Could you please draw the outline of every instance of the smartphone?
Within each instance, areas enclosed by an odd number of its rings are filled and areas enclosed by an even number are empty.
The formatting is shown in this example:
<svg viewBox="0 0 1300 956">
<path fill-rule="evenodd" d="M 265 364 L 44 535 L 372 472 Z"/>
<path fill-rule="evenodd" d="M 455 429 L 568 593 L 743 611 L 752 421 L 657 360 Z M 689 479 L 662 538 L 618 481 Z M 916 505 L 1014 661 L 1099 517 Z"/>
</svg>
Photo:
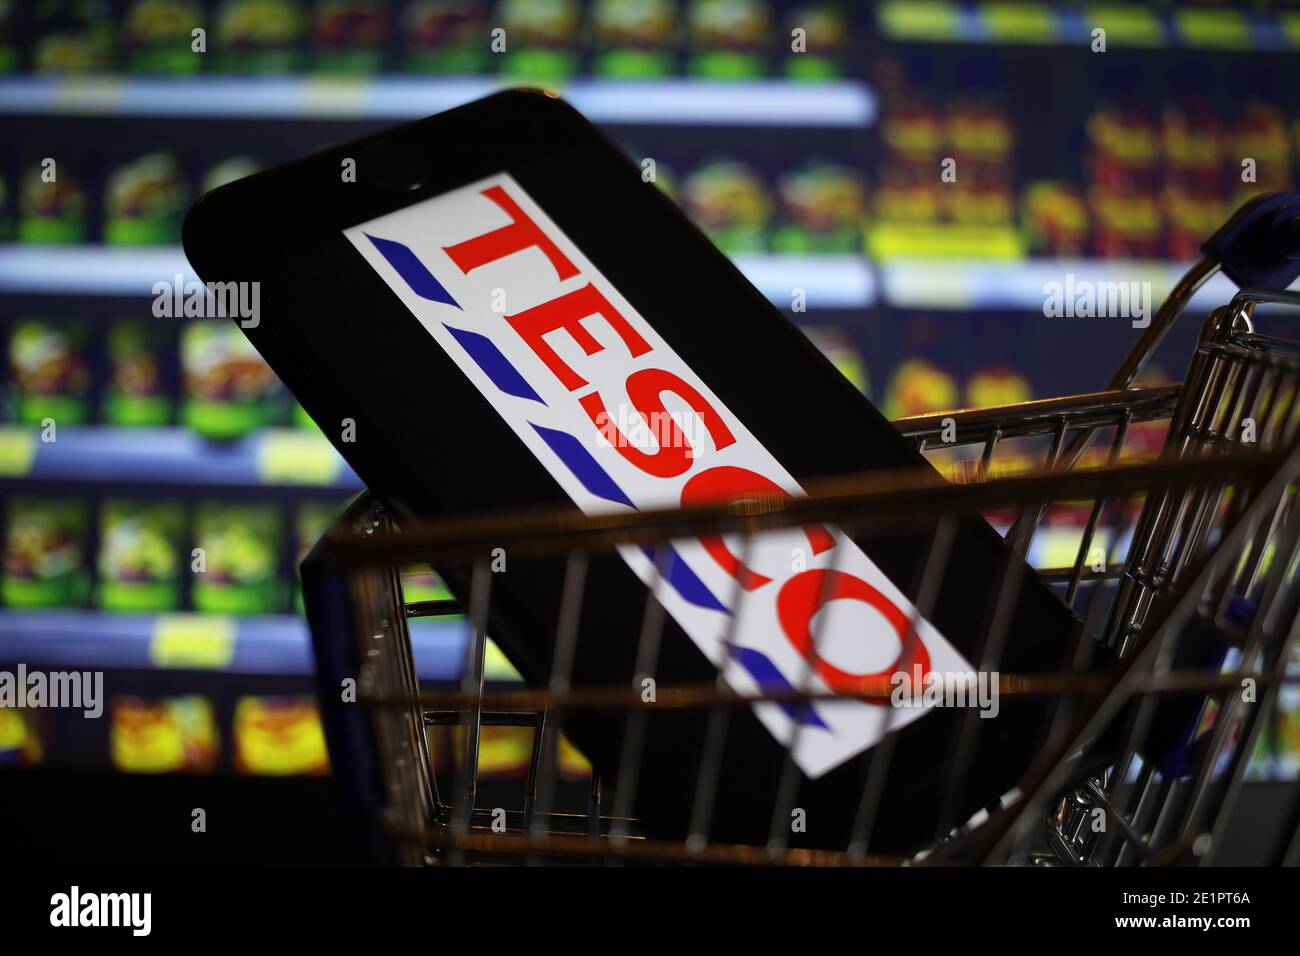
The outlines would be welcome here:
<svg viewBox="0 0 1300 956">
<path fill-rule="evenodd" d="M 248 337 L 369 488 L 400 515 L 427 518 L 557 505 L 596 514 L 775 493 L 798 495 L 809 480 L 875 470 L 929 467 L 921 455 L 601 132 L 553 93 L 512 90 L 221 186 L 195 204 L 184 223 L 184 251 L 205 283 L 258 283 L 260 315 L 238 319 Z M 651 675 L 659 686 L 724 678 L 736 690 L 851 688 L 870 675 L 971 672 L 1003 567 L 1022 570 L 999 668 L 1014 673 L 1058 671 L 1072 653 L 1080 623 L 980 516 L 960 521 L 933 610 L 903 661 L 905 631 L 928 538 L 922 534 L 850 539 L 832 527 L 762 535 L 745 550 L 731 540 L 676 541 L 667 552 L 628 548 L 591 559 L 580 619 L 573 685 L 629 685 Z M 731 714 L 708 836 L 712 841 L 767 843 L 789 743 L 797 773 L 787 845 L 844 849 L 852 829 L 869 767 L 887 730 L 897 734 L 870 850 L 907 854 L 929 843 L 955 807 L 959 823 L 1010 790 L 1042 741 L 1045 702 L 1016 697 L 982 720 L 964 780 L 947 782 L 946 765 L 964 711 L 841 700 L 802 708 L 768 702 Z M 650 835 L 679 840 L 688 831 L 709 713 L 650 707 L 634 808 Z M 489 632 L 528 682 L 546 685 L 555 640 L 565 561 L 509 562 L 493 579 Z M 566 715 L 565 731 L 613 789 L 619 768 L 626 714 L 576 712 Z M 649 587 L 666 613 L 661 646 L 650 675 L 637 673 L 637 645 Z M 455 594 L 466 597 L 466 569 L 438 568 Z"/>
</svg>

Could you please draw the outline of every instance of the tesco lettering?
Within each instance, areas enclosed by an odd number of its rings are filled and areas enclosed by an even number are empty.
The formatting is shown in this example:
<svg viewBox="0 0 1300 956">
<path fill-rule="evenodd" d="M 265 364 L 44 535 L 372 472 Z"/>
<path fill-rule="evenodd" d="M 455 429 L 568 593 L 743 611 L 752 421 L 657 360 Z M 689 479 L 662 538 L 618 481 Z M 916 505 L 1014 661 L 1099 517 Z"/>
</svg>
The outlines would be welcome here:
<svg viewBox="0 0 1300 956">
<path fill-rule="evenodd" d="M 760 494 L 803 495 L 798 483 L 509 174 L 501 173 L 345 230 L 345 236 L 586 514 L 736 500 Z M 915 608 L 860 549 L 833 527 L 811 527 L 756 536 L 746 547 L 726 537 L 674 542 L 667 552 L 624 546 L 621 556 L 734 689 L 743 693 L 795 689 L 849 692 L 898 672 L 970 671 L 960 654 L 927 620 L 917 620 L 915 637 L 905 642 Z M 757 716 L 778 741 L 788 745 L 800 720 L 793 756 L 808 777 L 819 776 L 878 742 L 884 732 L 923 717 L 927 709 L 892 710 L 886 701 L 843 700 L 801 707 L 777 701 L 753 705 Z M 781 388 L 779 365 L 754 370 Z M 625 428 L 629 410 L 654 427 Z"/>
</svg>

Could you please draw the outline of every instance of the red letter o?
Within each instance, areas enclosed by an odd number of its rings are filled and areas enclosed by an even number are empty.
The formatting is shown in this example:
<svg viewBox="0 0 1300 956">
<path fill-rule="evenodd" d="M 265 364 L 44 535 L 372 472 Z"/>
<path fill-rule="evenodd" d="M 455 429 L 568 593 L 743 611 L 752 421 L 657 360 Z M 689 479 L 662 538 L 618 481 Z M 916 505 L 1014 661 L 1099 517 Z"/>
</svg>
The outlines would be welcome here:
<svg viewBox="0 0 1300 956">
<path fill-rule="evenodd" d="M 920 666 L 923 678 L 930 668 L 929 653 L 919 635 L 914 633 L 909 644 L 910 619 L 893 602 L 866 581 L 844 572 L 815 569 L 800 573 L 784 584 L 777 598 L 778 615 L 788 640 L 813 667 L 815 672 L 831 690 L 841 693 L 858 693 L 900 671 L 910 671 L 915 664 Z M 884 617 L 897 634 L 900 642 L 900 656 L 889 666 L 874 674 L 854 674 L 840 669 L 815 655 L 811 630 L 812 617 L 828 602 L 841 599 L 856 600 L 869 605 Z M 873 704 L 883 704 L 885 700 L 867 700 Z M 907 660 L 902 659 L 904 650 L 909 651 Z"/>
</svg>

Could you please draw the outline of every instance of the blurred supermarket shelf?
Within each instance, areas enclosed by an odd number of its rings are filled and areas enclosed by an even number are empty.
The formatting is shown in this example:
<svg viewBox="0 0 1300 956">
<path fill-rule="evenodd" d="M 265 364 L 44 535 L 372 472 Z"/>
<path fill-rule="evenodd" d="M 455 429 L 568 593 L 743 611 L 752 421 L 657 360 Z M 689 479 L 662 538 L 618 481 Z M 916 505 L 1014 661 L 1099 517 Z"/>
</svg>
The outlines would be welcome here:
<svg viewBox="0 0 1300 956">
<path fill-rule="evenodd" d="M 1186 265 L 1159 261 L 1135 261 L 1084 259 L 993 260 L 899 259 L 880 265 L 880 295 L 887 304 L 901 308 L 948 310 L 1012 310 L 1041 312 L 1053 283 L 1060 284 L 1065 294 L 1090 282 L 1095 288 L 1105 283 L 1150 283 L 1153 306 L 1157 307 L 1185 271 Z M 1192 301 L 1202 305 L 1222 305 L 1230 300 L 1237 287 L 1223 275 L 1217 275 L 1203 286 Z"/>
<path fill-rule="evenodd" d="M 887 0 L 877 5 L 877 21 L 883 37 L 903 41 L 1076 46 L 1088 50 L 1096 28 L 1105 29 L 1107 47 L 1166 47 L 1219 50 L 1293 51 L 1300 48 L 1300 12 L 1198 7 L 1159 10 L 1150 5 L 1111 3 L 1088 4 L 1083 8 L 1059 4 L 1020 2 L 948 2 L 944 0 Z"/>
<path fill-rule="evenodd" d="M 794 289 L 804 289 L 808 309 L 843 309 L 866 308 L 874 303 L 876 296 L 875 275 L 866 259 L 860 256 L 823 254 L 817 255 L 737 254 L 731 258 L 753 285 L 778 306 L 790 308 Z"/>
<path fill-rule="evenodd" d="M 59 294 L 151 296 L 155 282 L 174 282 L 178 273 L 184 283 L 198 280 L 178 247 L 121 248 L 89 245 L 65 246 L 8 245 L 0 246 L 0 294 Z M 862 308 L 874 301 L 875 287 L 873 272 L 861 257 L 850 255 L 807 255 L 746 254 L 734 256 L 736 263 L 755 286 L 777 304 L 789 307 L 794 289 L 803 288 L 810 308 Z"/>
<path fill-rule="evenodd" d="M 79 484 L 117 484 L 184 485 L 227 488 L 261 488 L 282 487 L 327 489 L 339 495 L 361 490 L 361 482 L 322 435 L 298 429 L 265 429 L 233 442 L 212 442 L 182 427 L 132 429 L 102 426 L 59 428 L 53 442 L 42 442 L 39 428 L 0 427 L 0 478 L 16 478 L 34 482 L 75 482 Z"/>
<path fill-rule="evenodd" d="M 97 78 L 54 78 L 23 76 L 0 80 L 0 114 L 32 115 L 138 116 L 188 118 L 395 120 L 422 118 L 487 95 L 510 85 L 491 77 L 436 78 L 395 76 L 366 79 L 330 79 L 297 77 Z M 616 125 L 699 125 L 866 128 L 874 122 L 877 112 L 875 100 L 867 85 L 854 81 L 838 81 L 816 85 L 817 96 L 809 96 L 809 84 L 777 80 L 734 82 L 671 79 L 648 81 L 578 80 L 561 88 L 560 93 L 594 122 Z"/>
<path fill-rule="evenodd" d="M 1076 283 L 1149 282 L 1157 305 L 1182 274 L 1186 265 L 1154 260 L 894 258 L 875 265 L 862 256 L 835 254 L 790 255 L 761 253 L 734 254 L 733 261 L 759 290 L 778 306 L 789 309 L 795 290 L 804 289 L 808 309 L 864 309 L 880 300 L 893 307 L 944 310 L 1002 309 L 1038 312 L 1042 309 L 1048 283 Z M 0 244 L 0 295 L 151 296 L 154 283 L 198 280 L 178 247 L 119 248 L 100 246 L 41 246 Z M 1227 279 L 1219 275 L 1198 292 L 1198 300 L 1227 302 L 1235 289 Z"/>
<path fill-rule="evenodd" d="M 186 283 L 198 279 L 178 246 L 130 248 L 83 245 L 38 245 L 0 244 L 0 293 L 21 294 L 124 295 L 151 296 L 154 284 L 160 282 L 173 283 L 178 273 Z"/>
<path fill-rule="evenodd" d="M 314 676 L 315 669 L 307 626 L 302 618 L 289 614 L 242 617 L 225 617 L 194 614 L 122 614 L 72 609 L 30 611 L 9 609 L 0 611 L 0 661 L 9 664 L 25 663 L 30 667 L 109 670 L 174 669 L 288 676 Z M 418 672 L 424 680 L 455 680 L 463 663 L 466 629 L 462 618 L 412 620 L 411 633 Z M 489 679 L 508 680 L 516 675 L 498 652 L 490 656 Z"/>
</svg>

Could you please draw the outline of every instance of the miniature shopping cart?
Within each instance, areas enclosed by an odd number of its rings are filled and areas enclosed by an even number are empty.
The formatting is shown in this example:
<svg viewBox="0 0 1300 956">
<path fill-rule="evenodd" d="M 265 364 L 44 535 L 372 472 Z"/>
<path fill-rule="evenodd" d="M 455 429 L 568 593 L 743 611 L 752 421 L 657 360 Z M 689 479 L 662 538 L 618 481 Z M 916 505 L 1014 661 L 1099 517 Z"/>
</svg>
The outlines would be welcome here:
<svg viewBox="0 0 1300 956">
<path fill-rule="evenodd" d="M 934 471 L 849 476 L 808 487 L 807 497 L 748 501 L 673 511 L 593 516 L 567 511 L 402 524 L 368 495 L 356 500 L 303 563 L 303 575 L 332 765 L 365 858 L 410 864 L 610 862 L 833 864 L 950 862 L 1055 865 L 1164 865 L 1224 861 L 1229 826 L 1248 778 L 1284 778 L 1279 827 L 1253 862 L 1295 864 L 1300 858 L 1300 787 L 1285 757 L 1285 700 L 1295 696 L 1300 562 L 1300 346 L 1255 330 L 1257 322 L 1300 308 L 1300 294 L 1284 291 L 1300 274 L 1300 196 L 1277 194 L 1252 201 L 1206 244 L 1203 259 L 1178 283 L 1104 392 L 908 418 L 895 424 L 954 481 L 942 481 Z M 1060 674 L 1000 674 L 1000 693 L 1045 699 L 1042 744 L 1010 793 L 972 818 L 941 820 L 934 841 L 905 857 L 873 853 L 872 829 L 898 737 L 888 732 L 876 746 L 849 841 L 836 851 L 790 849 L 777 825 L 765 845 L 721 844 L 709 833 L 728 712 L 760 702 L 802 704 L 838 696 L 831 692 L 739 693 L 722 682 L 661 688 L 651 705 L 634 688 L 572 682 L 576 620 L 590 555 L 711 535 L 750 536 L 821 523 L 849 534 L 901 529 L 926 539 L 925 572 L 908 595 L 921 616 L 932 606 L 958 517 L 978 513 L 989 519 L 1096 636 Z M 591 773 L 575 803 L 562 749 L 565 718 L 582 709 L 622 711 L 631 725 L 645 706 L 696 708 L 710 715 L 701 765 L 683 770 L 695 821 L 684 840 L 655 839 L 634 819 L 638 734 L 625 734 L 617 780 Z M 484 679 L 492 589 L 489 556 L 497 547 L 514 556 L 557 559 L 566 569 L 552 674 L 545 686 L 496 685 Z M 1132 387 L 1157 346 L 1202 284 L 1221 270 L 1242 290 L 1208 315 L 1183 385 Z M 460 616 L 467 632 L 463 666 L 451 685 L 423 693 L 409 631 L 411 618 Z M 511 808 L 480 804 L 482 741 L 502 726 L 531 732 L 526 772 Z M 404 601 L 400 566 L 414 562 L 470 568 L 466 600 Z M 1022 562 L 1008 560 L 984 610 L 987 632 L 972 662 L 981 672 L 1000 672 L 998 624 L 1007 620 Z M 955 790 L 967 776 L 981 722 L 971 713 L 941 756 L 946 780 Z M 1042 544 L 1060 514 L 1074 521 L 1066 558 Z M 753 797 L 772 802 L 776 822 L 790 794 L 781 789 Z M 638 642 L 656 641 L 652 600 Z M 1097 646 L 1109 653 L 1105 667 L 1085 658 Z"/>
</svg>

